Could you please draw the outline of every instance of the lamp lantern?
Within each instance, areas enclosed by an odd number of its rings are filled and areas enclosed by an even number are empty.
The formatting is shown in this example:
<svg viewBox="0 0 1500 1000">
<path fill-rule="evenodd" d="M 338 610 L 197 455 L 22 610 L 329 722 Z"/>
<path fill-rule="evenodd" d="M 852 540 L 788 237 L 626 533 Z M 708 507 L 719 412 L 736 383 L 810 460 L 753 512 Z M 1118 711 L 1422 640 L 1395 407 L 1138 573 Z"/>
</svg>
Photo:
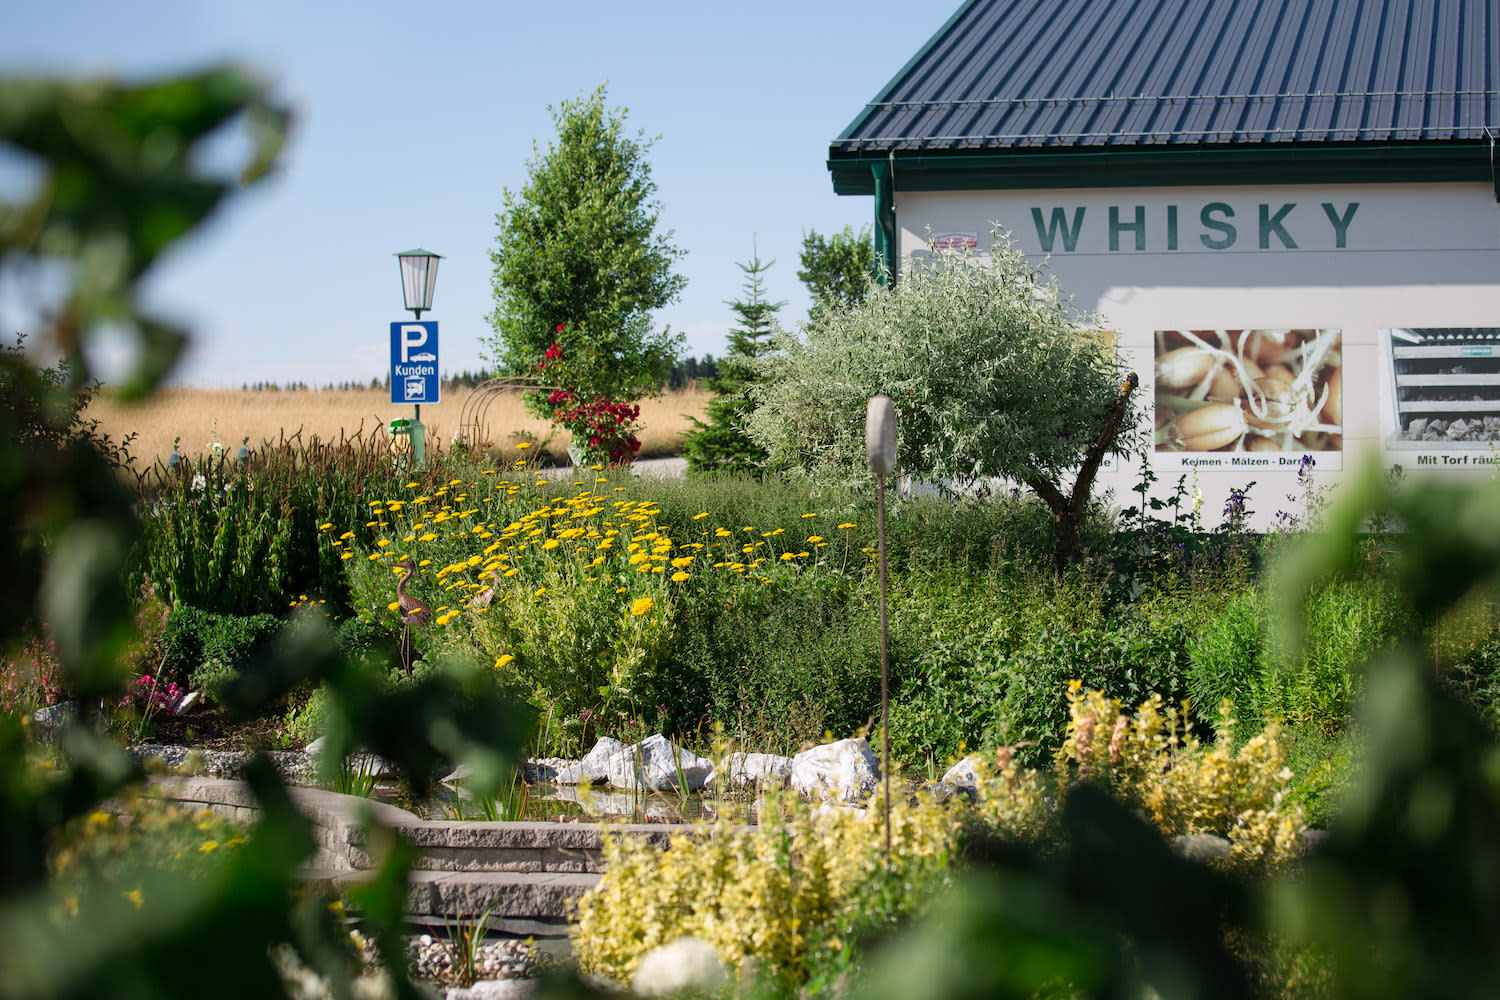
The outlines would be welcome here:
<svg viewBox="0 0 1500 1000">
<path fill-rule="evenodd" d="M 401 273 L 405 308 L 414 312 L 416 320 L 420 320 L 421 313 L 432 308 L 438 264 L 442 257 L 430 251 L 418 248 L 397 253 Z"/>
</svg>

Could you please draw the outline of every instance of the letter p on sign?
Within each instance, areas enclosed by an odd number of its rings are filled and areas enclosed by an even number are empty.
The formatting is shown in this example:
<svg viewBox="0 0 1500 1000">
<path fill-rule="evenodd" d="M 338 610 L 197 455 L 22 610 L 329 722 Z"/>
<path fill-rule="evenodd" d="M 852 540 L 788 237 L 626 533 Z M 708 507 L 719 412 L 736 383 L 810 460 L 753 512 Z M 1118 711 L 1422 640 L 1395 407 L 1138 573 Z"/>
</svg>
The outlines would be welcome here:
<svg viewBox="0 0 1500 1000">
<path fill-rule="evenodd" d="M 407 363 L 411 360 L 410 356 L 413 349 L 419 348 L 426 344 L 428 333 L 425 325 L 420 323 L 401 324 L 400 331 L 400 359 L 402 363 Z"/>
</svg>

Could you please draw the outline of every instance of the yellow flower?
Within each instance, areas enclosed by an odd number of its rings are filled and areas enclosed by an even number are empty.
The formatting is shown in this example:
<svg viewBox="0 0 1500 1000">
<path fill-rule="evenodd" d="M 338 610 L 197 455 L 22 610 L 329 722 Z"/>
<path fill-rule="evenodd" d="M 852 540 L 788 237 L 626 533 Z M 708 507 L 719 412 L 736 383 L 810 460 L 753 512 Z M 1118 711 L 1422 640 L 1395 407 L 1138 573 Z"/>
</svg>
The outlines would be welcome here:
<svg viewBox="0 0 1500 1000">
<path fill-rule="evenodd" d="M 542 544 L 543 550 L 550 550 L 559 546 L 560 542 L 555 538 L 549 538 Z"/>
<path fill-rule="evenodd" d="M 709 512 L 702 512 L 693 516 L 693 520 L 698 520 L 709 516 Z"/>
<path fill-rule="evenodd" d="M 529 442 L 522 441 L 524 442 L 518 442 L 515 446 L 518 450 L 522 450 L 529 449 L 533 445 Z"/>
<path fill-rule="evenodd" d="M 813 536 L 809 536 L 806 540 L 810 543 L 818 543 L 824 540 L 822 536 L 815 535 Z"/>
<path fill-rule="evenodd" d="M 320 531 L 325 531 L 333 527 L 332 522 L 325 522 L 318 526 Z"/>
<path fill-rule="evenodd" d="M 393 611 L 393 612 L 399 610 L 399 602 L 393 601 L 387 605 L 388 610 Z"/>
<path fill-rule="evenodd" d="M 217 849 L 219 846 L 218 842 L 214 840 L 208 840 L 199 846 L 198 850 L 202 853 L 210 853 Z"/>
<path fill-rule="evenodd" d="M 693 560 L 693 556 L 685 556 L 671 560 L 671 565 L 675 568 L 682 569 L 690 565 Z"/>
<path fill-rule="evenodd" d="M 720 528 L 715 531 L 716 537 L 727 537 L 731 535 L 731 532 L 724 528 Z"/>
<path fill-rule="evenodd" d="M 496 660 L 494 666 L 497 669 L 502 668 L 514 660 L 514 655 L 506 653 L 500 656 Z"/>
<path fill-rule="evenodd" d="M 546 587 L 539 587 L 534 593 L 533 597 L 539 597 L 546 593 Z"/>
<path fill-rule="evenodd" d="M 654 600 L 649 597 L 642 597 L 635 600 L 630 607 L 630 614 L 633 616 L 644 616 L 654 605 Z"/>
<path fill-rule="evenodd" d="M 628 588 L 620 587 L 615 591 L 617 594 L 626 593 Z"/>
<path fill-rule="evenodd" d="M 389 540 L 385 539 L 381 539 L 376 542 L 378 547 L 383 548 L 390 546 L 393 543 Z"/>
<path fill-rule="evenodd" d="M 439 615 L 435 620 L 438 625 L 446 625 L 459 615 L 458 610 L 454 609 L 442 615 Z"/>
<path fill-rule="evenodd" d="M 690 579 L 690 574 L 684 571 L 679 570 L 671 576 L 671 581 L 680 583 Z"/>
<path fill-rule="evenodd" d="M 800 516 L 803 518 L 810 518 L 818 516 L 816 512 L 811 513 L 806 513 Z"/>
<path fill-rule="evenodd" d="M 416 540 L 423 542 L 429 542 L 437 539 L 439 537 L 434 533 L 425 533 Z"/>
<path fill-rule="evenodd" d="M 134 889 L 122 894 L 122 898 L 126 899 L 132 903 L 138 911 L 143 907 L 143 897 L 140 889 Z"/>
</svg>

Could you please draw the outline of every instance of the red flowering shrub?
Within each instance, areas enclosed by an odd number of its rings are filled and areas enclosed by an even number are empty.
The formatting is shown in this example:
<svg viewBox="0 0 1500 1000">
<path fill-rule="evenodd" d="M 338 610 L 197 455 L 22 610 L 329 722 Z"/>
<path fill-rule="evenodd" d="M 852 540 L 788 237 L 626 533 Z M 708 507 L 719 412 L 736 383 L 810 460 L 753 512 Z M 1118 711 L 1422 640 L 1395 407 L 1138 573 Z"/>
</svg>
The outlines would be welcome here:
<svg viewBox="0 0 1500 1000">
<path fill-rule="evenodd" d="M 616 466 L 632 462 L 641 445 L 636 433 L 640 412 L 639 404 L 612 400 L 599 394 L 589 402 L 579 385 L 581 381 L 564 349 L 555 341 L 547 349 L 538 366 L 556 385 L 566 387 L 551 390 L 545 399 L 551 408 L 550 419 L 570 432 L 574 446 L 583 449 L 589 460 Z M 559 323 L 557 331 L 560 335 L 565 328 Z"/>
</svg>

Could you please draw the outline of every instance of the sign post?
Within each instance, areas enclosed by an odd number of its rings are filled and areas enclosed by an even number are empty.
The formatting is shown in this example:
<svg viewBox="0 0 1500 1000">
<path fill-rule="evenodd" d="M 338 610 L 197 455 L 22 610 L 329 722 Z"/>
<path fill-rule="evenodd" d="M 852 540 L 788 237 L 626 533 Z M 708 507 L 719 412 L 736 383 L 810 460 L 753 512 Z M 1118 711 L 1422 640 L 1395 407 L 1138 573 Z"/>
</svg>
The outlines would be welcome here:
<svg viewBox="0 0 1500 1000">
<path fill-rule="evenodd" d="M 414 420 L 410 428 L 413 465 L 419 468 L 425 451 L 420 416 L 421 403 L 436 404 L 440 402 L 439 352 L 438 322 L 434 321 L 397 321 L 390 324 L 391 367 L 390 372 L 390 401 L 394 404 L 414 404 Z"/>
</svg>

